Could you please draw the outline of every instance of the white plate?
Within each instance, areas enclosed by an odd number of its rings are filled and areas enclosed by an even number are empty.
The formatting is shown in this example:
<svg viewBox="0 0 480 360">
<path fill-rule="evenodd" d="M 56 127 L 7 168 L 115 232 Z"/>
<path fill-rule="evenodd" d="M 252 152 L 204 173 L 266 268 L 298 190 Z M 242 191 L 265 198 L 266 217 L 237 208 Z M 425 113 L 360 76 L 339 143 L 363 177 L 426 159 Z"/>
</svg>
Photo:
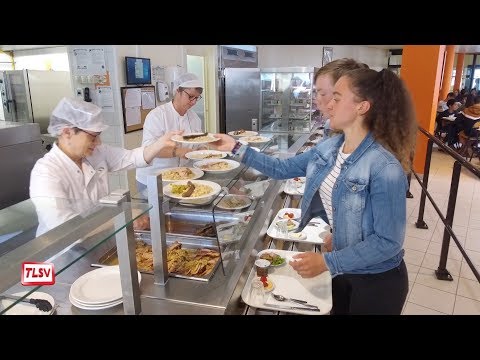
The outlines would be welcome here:
<svg viewBox="0 0 480 360">
<path fill-rule="evenodd" d="M 222 199 L 217 205 L 218 208 L 228 210 L 235 210 L 242 209 L 248 207 L 252 204 L 252 200 L 247 196 L 243 195 L 227 194 L 229 195 L 225 195 Z M 232 198 L 242 199 L 246 203 L 243 205 L 239 205 L 235 207 L 228 207 L 226 203 L 224 202 Z"/>
<path fill-rule="evenodd" d="M 192 180 L 201 178 L 204 174 L 205 173 L 201 170 L 196 168 L 186 167 L 177 167 L 173 168 L 169 168 L 161 169 L 158 173 L 162 174 L 162 181 L 165 182 L 172 182 L 182 180 Z M 164 173 L 171 170 L 177 170 L 184 169 L 186 168 L 190 169 L 193 173 L 193 177 L 192 178 L 184 179 L 175 179 L 177 180 L 165 179 L 163 176 Z"/>
<path fill-rule="evenodd" d="M 284 216 L 286 213 L 290 213 L 294 215 L 291 219 L 289 216 L 289 219 L 296 220 L 300 218 L 301 216 L 301 209 L 295 208 L 285 208 L 283 209 L 282 209 L 278 212 L 277 217 L 281 219 L 287 219 L 288 221 L 288 218 L 284 218 Z"/>
<path fill-rule="evenodd" d="M 267 142 L 271 140 L 270 138 L 262 136 L 246 136 L 244 137 L 240 137 L 239 141 L 240 140 L 246 142 L 250 144 L 262 144 Z"/>
<path fill-rule="evenodd" d="M 241 134 L 235 135 L 235 131 L 232 131 L 228 132 L 228 135 L 235 137 L 255 136 L 258 135 L 258 132 L 254 131 L 252 131 L 244 130 Z"/>
<path fill-rule="evenodd" d="M 287 259 L 283 256 L 282 256 L 281 252 L 278 251 L 274 249 L 268 249 L 260 251 L 257 255 L 257 258 L 261 258 L 261 254 L 262 255 L 266 253 L 274 253 L 282 257 L 285 261 L 281 264 L 277 265 L 272 265 L 271 263 L 270 267 L 278 267 L 283 266 L 287 263 Z"/>
<path fill-rule="evenodd" d="M 315 218 L 311 219 L 309 223 L 303 228 L 301 232 L 307 237 L 305 238 L 302 237 L 298 239 L 291 237 L 291 234 L 295 233 L 295 230 L 291 232 L 285 237 L 280 234 L 276 225 L 278 218 L 278 214 L 285 209 L 281 209 L 277 215 L 274 222 L 273 220 L 267 230 L 267 235 L 275 239 L 289 241 L 308 243 L 318 244 L 322 244 L 324 242 L 323 240 L 329 228 L 328 224 L 320 218 Z"/>
<path fill-rule="evenodd" d="M 288 234 L 289 238 L 295 241 L 299 240 L 303 240 L 307 239 L 307 235 L 303 232 L 297 232 L 299 233 L 293 232 Z"/>
<path fill-rule="evenodd" d="M 220 139 L 213 136 L 213 134 L 209 133 L 208 134 L 209 139 L 208 139 L 201 141 L 192 141 L 184 140 L 182 135 L 175 135 L 170 139 L 172 140 L 179 143 L 186 144 L 202 144 L 214 142 L 218 141 Z M 184 136 L 189 135 L 193 135 L 202 134 L 200 133 L 192 133 L 190 134 L 184 134 Z"/>
<path fill-rule="evenodd" d="M 43 299 L 49 301 L 52 306 L 52 310 L 44 312 L 37 308 L 35 305 L 22 302 L 19 302 L 13 307 L 2 315 L 50 315 L 56 310 L 55 302 L 54 298 L 50 295 L 46 293 L 42 292 L 33 292 L 32 294 L 28 295 L 27 299 Z M 15 302 L 15 300 L 9 299 L 0 299 L 0 311 L 6 308 Z M 17 296 L 23 296 L 29 292 L 27 291 L 23 291 L 12 294 L 12 295 Z"/>
<path fill-rule="evenodd" d="M 89 272 L 83 275 L 73 283 L 70 289 L 70 293 L 73 299 L 77 302 L 86 305 L 95 305 L 99 306 L 106 305 L 119 300 L 123 298 L 120 277 L 119 265 L 113 266 L 103 267 Z M 141 275 L 137 271 L 139 283 L 141 279 Z"/>
<path fill-rule="evenodd" d="M 240 166 L 240 163 L 236 161 L 232 160 L 222 159 L 208 159 L 204 160 L 198 161 L 193 164 L 194 167 L 205 172 L 220 174 L 229 172 L 235 169 Z M 219 162 L 226 163 L 230 166 L 229 167 L 228 169 L 217 170 L 202 168 L 202 166 L 205 166 L 210 164 L 221 163 Z"/>
<path fill-rule="evenodd" d="M 305 190 L 305 186 L 306 178 L 304 177 L 295 177 L 297 178 L 288 179 L 285 184 L 284 191 L 286 194 L 293 195 L 303 195 Z"/>
<path fill-rule="evenodd" d="M 288 231 L 292 231 L 298 228 L 299 226 L 299 222 L 294 220 L 290 220 L 293 225 L 288 226 L 287 224 Z M 275 224 L 275 225 L 280 222 L 285 222 L 290 221 L 286 219 L 278 220 L 278 219 L 274 222 Z"/>
<path fill-rule="evenodd" d="M 123 298 L 119 300 L 110 303 L 99 305 L 88 305 L 81 303 L 80 303 L 73 298 L 72 297 L 70 293 L 69 295 L 69 301 L 70 301 L 72 305 L 81 309 L 88 310 L 101 310 L 110 308 L 118 305 L 123 303 Z"/>
<path fill-rule="evenodd" d="M 225 152 L 214 150 L 199 150 L 195 151 L 192 151 L 185 154 L 185 157 L 191 160 L 202 160 L 207 158 L 208 156 L 213 155 L 219 155 L 219 157 L 211 158 L 214 159 L 218 159 L 225 158 L 228 154 Z"/>
<path fill-rule="evenodd" d="M 213 189 L 210 193 L 199 196 L 193 197 L 182 197 L 181 195 L 173 194 L 172 191 L 172 185 L 186 185 L 189 180 L 183 180 L 170 183 L 164 187 L 164 195 L 165 195 L 171 198 L 182 200 L 182 201 L 189 200 L 208 199 L 218 194 L 221 190 L 220 185 L 216 183 L 211 181 L 201 180 L 195 180 L 191 181 L 194 185 L 197 184 L 210 186 Z"/>
</svg>

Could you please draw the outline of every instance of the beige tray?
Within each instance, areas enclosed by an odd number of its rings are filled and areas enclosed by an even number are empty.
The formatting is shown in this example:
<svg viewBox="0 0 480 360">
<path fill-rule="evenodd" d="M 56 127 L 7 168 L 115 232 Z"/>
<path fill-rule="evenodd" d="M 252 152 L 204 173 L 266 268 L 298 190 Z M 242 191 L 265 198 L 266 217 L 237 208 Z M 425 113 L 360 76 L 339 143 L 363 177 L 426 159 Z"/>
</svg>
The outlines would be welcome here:
<svg viewBox="0 0 480 360">
<path fill-rule="evenodd" d="M 307 315 L 324 315 L 329 313 L 332 307 L 331 284 L 331 274 L 327 271 L 315 277 L 306 279 L 301 277 L 288 263 L 297 252 L 271 249 L 271 252 L 275 252 L 281 256 L 286 258 L 287 265 L 274 268 L 270 267 L 268 277 L 274 284 L 274 289 L 265 296 L 265 302 L 261 304 L 250 302 L 249 297 L 252 279 L 256 277 L 256 271 L 252 268 L 246 283 L 241 295 L 244 302 L 248 305 L 257 308 Z M 316 305 L 320 310 L 320 312 L 306 310 L 292 309 L 286 309 L 282 310 L 268 305 L 270 304 L 285 307 L 295 307 L 302 306 L 296 303 L 287 301 L 281 302 L 273 299 L 272 293 L 281 295 L 288 297 L 307 301 L 310 305 Z"/>
</svg>

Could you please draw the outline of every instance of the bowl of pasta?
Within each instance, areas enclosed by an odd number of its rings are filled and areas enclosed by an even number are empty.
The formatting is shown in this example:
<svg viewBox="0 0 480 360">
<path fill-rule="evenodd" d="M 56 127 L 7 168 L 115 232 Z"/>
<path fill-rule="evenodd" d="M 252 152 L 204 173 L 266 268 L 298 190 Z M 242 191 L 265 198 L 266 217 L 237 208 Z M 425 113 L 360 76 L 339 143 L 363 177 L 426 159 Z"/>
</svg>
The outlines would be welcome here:
<svg viewBox="0 0 480 360">
<path fill-rule="evenodd" d="M 206 204 L 211 202 L 221 191 L 221 186 L 215 182 L 203 180 L 181 180 L 179 181 L 171 182 L 164 187 L 164 195 L 176 200 L 180 200 L 180 202 L 190 204 Z"/>
</svg>

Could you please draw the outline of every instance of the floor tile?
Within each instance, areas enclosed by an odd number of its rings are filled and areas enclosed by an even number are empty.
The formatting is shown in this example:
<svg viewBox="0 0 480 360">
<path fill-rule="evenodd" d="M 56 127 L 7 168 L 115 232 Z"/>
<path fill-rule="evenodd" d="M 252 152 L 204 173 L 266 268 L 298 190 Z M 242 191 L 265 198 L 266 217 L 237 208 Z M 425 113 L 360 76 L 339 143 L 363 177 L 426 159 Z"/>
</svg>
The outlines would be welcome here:
<svg viewBox="0 0 480 360">
<path fill-rule="evenodd" d="M 411 293 L 409 297 L 408 301 L 440 312 L 448 314 L 452 314 L 454 306 L 455 299 L 455 295 L 447 292 L 436 289 L 417 283 L 415 283 Z"/>
<path fill-rule="evenodd" d="M 435 310 L 415 304 L 416 303 L 407 302 L 403 311 L 402 315 L 445 315 L 445 314 Z"/>
<path fill-rule="evenodd" d="M 427 223 L 428 229 L 425 229 L 417 228 L 415 224 L 417 220 L 417 218 L 411 216 L 407 221 L 406 230 L 406 234 L 407 236 L 419 238 L 425 240 L 430 240 L 433 234 L 436 224 L 436 222 L 432 222 L 424 218 L 424 221 Z"/>
<path fill-rule="evenodd" d="M 426 253 L 409 249 L 405 249 L 405 253 L 404 258 L 406 263 L 414 265 L 419 266 L 422 264 L 425 254 Z"/>
<path fill-rule="evenodd" d="M 478 281 L 466 261 L 463 261 L 461 265 L 460 276 L 459 274 L 460 277 L 476 281 Z M 474 261 L 474 265 L 476 265 L 476 268 L 479 273 L 480 273 L 480 264 L 475 264 L 475 262 Z"/>
<path fill-rule="evenodd" d="M 421 267 L 428 268 L 428 269 L 437 270 L 439 265 L 440 257 L 440 256 L 426 253 L 424 257 Z M 454 260 L 452 259 L 448 259 L 447 261 L 446 268 L 450 273 L 453 277 L 458 276 L 460 272 L 461 261 Z"/>
<path fill-rule="evenodd" d="M 463 278 L 459 278 L 459 282 L 457 291 L 457 295 L 458 295 L 472 299 L 478 301 L 480 301 L 480 283 L 477 281 L 467 279 Z"/>
<path fill-rule="evenodd" d="M 462 254 L 458 248 L 454 243 L 452 239 L 451 239 L 447 258 L 460 261 L 464 258 Z M 426 251 L 428 254 L 432 254 L 440 256 L 442 247 L 442 243 L 432 242 L 431 241 Z"/>
<path fill-rule="evenodd" d="M 435 270 L 430 269 L 421 267 L 418 272 L 415 282 L 420 284 L 451 293 L 456 294 L 459 280 L 458 276 L 453 276 L 453 281 L 440 280 L 436 279 Z"/>
<path fill-rule="evenodd" d="M 428 247 L 430 242 L 429 240 L 424 240 L 419 238 L 407 236 L 405 238 L 404 244 L 404 248 L 414 250 L 425 252 L 426 251 Z"/>
<path fill-rule="evenodd" d="M 472 299 L 467 298 L 460 296 L 457 295 L 456 297 L 453 315 L 480 315 L 480 301 L 476 301 Z"/>
<path fill-rule="evenodd" d="M 413 285 L 413 281 L 414 283 L 420 267 L 416 265 L 410 264 L 406 262 L 406 264 L 408 275 L 409 282 L 411 282 L 412 284 L 411 283 L 410 290 Z"/>
<path fill-rule="evenodd" d="M 467 232 L 465 247 L 466 249 L 480 252 L 480 229 L 475 229 L 469 228 Z"/>
</svg>

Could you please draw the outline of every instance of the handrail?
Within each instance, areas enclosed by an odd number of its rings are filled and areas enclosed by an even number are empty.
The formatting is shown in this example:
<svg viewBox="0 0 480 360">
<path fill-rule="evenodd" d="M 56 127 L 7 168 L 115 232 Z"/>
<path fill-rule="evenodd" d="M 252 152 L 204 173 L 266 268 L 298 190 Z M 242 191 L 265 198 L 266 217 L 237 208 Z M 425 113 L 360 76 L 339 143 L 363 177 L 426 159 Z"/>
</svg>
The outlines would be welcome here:
<svg viewBox="0 0 480 360">
<path fill-rule="evenodd" d="M 480 179 L 480 171 L 470 163 L 465 160 L 458 154 L 424 129 L 420 125 L 417 129 L 428 138 L 427 152 L 425 160 L 423 182 L 417 174 L 412 168 L 412 172 L 422 188 L 422 192 L 418 216 L 416 226 L 418 228 L 429 229 L 423 218 L 426 196 L 429 199 L 443 223 L 445 228 L 443 238 L 440 259 L 438 268 L 435 272 L 437 279 L 453 281 L 453 278 L 446 268 L 450 239 L 451 236 L 477 279 L 480 283 L 480 275 L 478 271 L 459 241 L 452 228 L 454 214 L 455 210 L 457 193 L 462 165 L 478 178 Z M 427 190 L 433 143 L 435 143 L 446 153 L 455 159 L 450 187 L 449 198 L 446 217 L 445 218 L 430 194 Z"/>
<path fill-rule="evenodd" d="M 456 160 L 459 161 L 462 166 L 466 167 L 466 168 L 480 179 L 480 170 L 478 169 L 469 162 L 467 161 L 455 151 L 453 150 L 448 146 L 447 146 L 441 141 L 427 131 L 421 127 L 419 126 L 418 128 L 420 132 L 421 132 L 434 142 L 446 152 Z"/>
</svg>

